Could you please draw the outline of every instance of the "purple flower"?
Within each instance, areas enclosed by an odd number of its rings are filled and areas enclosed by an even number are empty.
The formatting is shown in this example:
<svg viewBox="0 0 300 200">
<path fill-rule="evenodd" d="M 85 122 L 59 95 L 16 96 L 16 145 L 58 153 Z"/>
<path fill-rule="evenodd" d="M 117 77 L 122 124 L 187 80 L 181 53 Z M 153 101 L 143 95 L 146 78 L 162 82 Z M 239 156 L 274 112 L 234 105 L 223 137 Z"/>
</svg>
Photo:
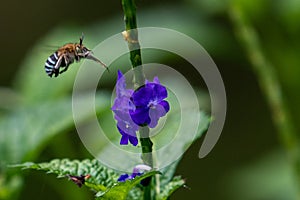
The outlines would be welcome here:
<svg viewBox="0 0 300 200">
<path fill-rule="evenodd" d="M 152 82 L 146 81 L 146 84 L 142 86 L 133 92 L 131 99 L 135 107 L 129 110 L 133 121 L 140 126 L 148 125 L 150 128 L 154 128 L 158 123 L 159 118 L 165 116 L 170 109 L 169 104 L 166 100 L 164 100 L 167 96 L 167 91 L 165 87 L 161 85 L 157 77 L 156 76 Z"/>
<path fill-rule="evenodd" d="M 125 182 L 125 181 L 134 179 L 136 176 L 140 176 L 146 171 L 150 171 L 152 168 L 150 166 L 142 164 L 138 165 L 136 165 L 133 170 L 132 174 L 124 174 L 120 175 L 119 179 L 118 177 L 118 182 Z"/>
<path fill-rule="evenodd" d="M 115 114 L 114 118 L 117 120 L 117 127 L 122 136 L 120 143 L 122 145 L 127 145 L 129 140 L 132 145 L 136 146 L 138 144 L 138 140 L 136 136 L 136 132 L 139 128 L 139 126 L 134 123 L 128 111 L 134 109 L 134 105 L 130 99 L 133 92 L 133 90 L 131 89 L 126 89 L 126 81 L 123 75 L 119 70 L 118 72 L 118 80 L 116 86 L 116 98 L 112 107 L 112 109 Z"/>
<path fill-rule="evenodd" d="M 112 109 L 115 114 L 114 118 L 117 120 L 117 126 L 118 130 L 122 136 L 120 143 L 122 145 L 127 145 L 128 141 L 135 146 L 137 145 L 138 141 L 136 134 L 140 126 L 148 126 L 153 129 L 158 123 L 159 118 L 165 116 L 170 109 L 169 104 L 165 99 L 168 95 L 165 87 L 161 85 L 157 77 L 154 78 L 153 82 L 146 81 L 145 85 L 140 87 L 135 91 L 126 88 L 126 82 L 125 78 L 122 73 L 118 70 L 118 78 L 116 86 L 116 98 L 112 107 Z"/>
<path fill-rule="evenodd" d="M 142 173 L 131 173 L 133 174 L 128 175 L 130 174 L 124 174 L 120 175 L 120 176 L 117 181 L 120 182 L 125 182 L 125 181 L 134 179 L 137 175 L 138 176 L 142 175 Z"/>
</svg>

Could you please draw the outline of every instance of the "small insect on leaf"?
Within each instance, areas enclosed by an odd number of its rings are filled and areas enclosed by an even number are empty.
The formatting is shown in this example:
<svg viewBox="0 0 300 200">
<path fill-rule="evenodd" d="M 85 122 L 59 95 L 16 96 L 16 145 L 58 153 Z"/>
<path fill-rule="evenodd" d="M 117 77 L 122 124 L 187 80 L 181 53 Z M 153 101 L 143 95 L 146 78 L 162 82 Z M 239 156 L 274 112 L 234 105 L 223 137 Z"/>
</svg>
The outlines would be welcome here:
<svg viewBox="0 0 300 200">
<path fill-rule="evenodd" d="M 84 186 L 85 181 L 91 177 L 91 175 L 89 174 L 85 175 L 77 176 L 67 175 L 67 176 L 70 180 L 74 182 L 78 187 L 82 187 L 83 184 Z"/>
<path fill-rule="evenodd" d="M 48 75 L 48 76 L 52 77 L 53 75 L 56 77 L 60 74 L 68 70 L 69 65 L 73 63 L 74 61 L 78 62 L 82 59 L 87 59 L 92 60 L 100 64 L 108 70 L 108 68 L 106 64 L 105 64 L 93 55 L 92 51 L 83 45 L 83 38 L 84 40 L 83 34 L 80 38 L 80 39 L 79 43 L 69 43 L 64 45 L 51 55 L 48 58 L 45 63 L 45 70 Z"/>
</svg>

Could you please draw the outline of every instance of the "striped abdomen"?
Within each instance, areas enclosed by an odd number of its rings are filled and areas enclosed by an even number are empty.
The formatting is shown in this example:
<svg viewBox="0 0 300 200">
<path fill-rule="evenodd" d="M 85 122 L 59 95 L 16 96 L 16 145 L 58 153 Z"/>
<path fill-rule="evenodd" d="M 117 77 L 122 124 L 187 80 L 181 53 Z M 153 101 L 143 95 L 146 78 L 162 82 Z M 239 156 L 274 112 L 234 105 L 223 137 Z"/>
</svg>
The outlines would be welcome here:
<svg viewBox="0 0 300 200">
<path fill-rule="evenodd" d="M 45 70 L 48 75 L 48 76 L 52 77 L 52 76 L 54 73 L 56 77 L 57 76 L 59 72 L 59 71 L 58 67 L 57 70 L 55 67 L 58 61 L 58 53 L 56 52 L 54 53 L 50 56 L 48 58 L 45 63 Z"/>
</svg>

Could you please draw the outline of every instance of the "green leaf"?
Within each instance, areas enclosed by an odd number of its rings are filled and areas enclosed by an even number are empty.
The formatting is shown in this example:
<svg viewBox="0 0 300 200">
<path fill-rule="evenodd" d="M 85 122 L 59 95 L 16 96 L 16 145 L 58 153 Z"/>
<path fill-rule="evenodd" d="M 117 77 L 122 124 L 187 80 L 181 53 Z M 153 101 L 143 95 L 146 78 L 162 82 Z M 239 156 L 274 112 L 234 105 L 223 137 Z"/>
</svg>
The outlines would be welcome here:
<svg viewBox="0 0 300 200">
<path fill-rule="evenodd" d="M 23 161 L 24 157 L 33 158 L 34 156 L 28 154 L 37 154 L 37 148 L 49 138 L 69 126 L 73 123 L 72 118 L 70 98 L 65 98 L 54 101 L 45 102 L 31 106 L 16 109 L 10 113 L 7 117 L 0 121 L 0 148 L 1 162 L 8 163 Z"/>
<path fill-rule="evenodd" d="M 139 187 L 133 187 L 129 192 L 127 198 L 125 199 L 130 200 L 141 200 L 145 199 L 143 197 L 143 192 L 141 188 Z"/>
<path fill-rule="evenodd" d="M 56 174 L 59 178 L 64 177 L 68 175 L 77 176 L 86 175 L 88 174 L 92 176 L 86 180 L 86 186 L 94 190 L 99 191 L 104 191 L 108 188 L 113 186 L 118 178 L 118 174 L 112 170 L 109 169 L 102 165 L 99 161 L 95 160 L 89 160 L 87 159 L 82 161 L 65 159 L 56 159 L 49 162 L 41 163 L 35 163 L 29 162 L 12 166 L 15 167 L 21 167 L 24 169 L 29 169 L 42 170 L 48 172 L 46 173 L 51 173 Z"/>
<path fill-rule="evenodd" d="M 0 156 L 1 154 L 0 167 L 3 167 L 7 164 L 9 164 L 21 162 L 26 159 L 31 160 L 35 158 L 49 139 L 55 135 L 61 133 L 68 128 L 74 126 L 72 111 L 72 100 L 70 96 L 69 98 L 60 98 L 53 101 L 46 101 L 38 103 L 34 105 L 15 109 L 5 118 L 0 121 Z M 109 99 L 107 94 L 103 93 L 101 95 L 97 95 L 96 100 L 96 108 L 97 112 L 102 112 L 106 109 L 109 109 Z M 93 113 L 88 111 L 77 120 L 82 121 L 88 118 Z"/>
<path fill-rule="evenodd" d="M 115 184 L 115 185 L 104 192 L 101 192 L 97 193 L 97 200 L 124 200 L 126 199 L 129 192 L 133 187 L 140 183 L 140 181 L 144 180 L 146 178 L 154 175 L 160 173 L 157 171 L 149 171 L 140 176 L 138 176 L 131 180 L 128 180 L 124 182 L 119 182 Z"/>
<path fill-rule="evenodd" d="M 150 171 L 146 173 L 131 180 L 127 180 L 126 182 L 117 182 L 119 174 L 114 171 L 109 169 L 101 164 L 98 160 L 89 160 L 87 159 L 82 161 L 65 159 L 56 159 L 49 162 L 41 163 L 35 163 L 29 162 L 17 165 L 13 165 L 12 167 L 20 167 L 23 169 L 27 169 L 42 170 L 52 174 L 56 174 L 60 178 L 67 177 L 70 175 L 75 176 L 88 175 L 88 174 L 92 176 L 85 181 L 85 186 L 98 192 L 97 195 L 97 199 L 110 200 L 116 199 L 117 200 L 122 200 L 126 198 L 130 190 L 144 179 L 159 173 L 161 172 L 156 171 Z M 141 195 L 141 193 L 136 193 L 136 198 L 138 198 L 138 195 Z"/>
<path fill-rule="evenodd" d="M 173 178 L 169 183 L 162 187 L 161 188 L 161 192 L 158 197 L 157 199 L 160 200 L 166 200 L 170 197 L 172 193 L 176 191 L 178 189 L 182 187 L 185 183 L 185 181 L 179 176 L 177 176 Z"/>
</svg>

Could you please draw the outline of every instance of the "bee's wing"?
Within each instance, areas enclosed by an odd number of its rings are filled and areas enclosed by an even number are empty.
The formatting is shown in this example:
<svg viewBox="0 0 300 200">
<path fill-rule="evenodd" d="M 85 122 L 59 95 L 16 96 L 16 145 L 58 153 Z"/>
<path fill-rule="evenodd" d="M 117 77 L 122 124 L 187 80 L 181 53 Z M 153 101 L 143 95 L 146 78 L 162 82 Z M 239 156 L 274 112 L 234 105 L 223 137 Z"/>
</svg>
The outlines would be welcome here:
<svg viewBox="0 0 300 200">
<path fill-rule="evenodd" d="M 41 45 L 46 48 L 58 49 L 60 46 L 61 45 L 55 45 L 43 44 L 45 45 Z"/>
<path fill-rule="evenodd" d="M 40 45 L 40 49 L 43 51 L 53 51 L 51 52 L 55 51 L 61 47 L 57 45 Z"/>
</svg>

